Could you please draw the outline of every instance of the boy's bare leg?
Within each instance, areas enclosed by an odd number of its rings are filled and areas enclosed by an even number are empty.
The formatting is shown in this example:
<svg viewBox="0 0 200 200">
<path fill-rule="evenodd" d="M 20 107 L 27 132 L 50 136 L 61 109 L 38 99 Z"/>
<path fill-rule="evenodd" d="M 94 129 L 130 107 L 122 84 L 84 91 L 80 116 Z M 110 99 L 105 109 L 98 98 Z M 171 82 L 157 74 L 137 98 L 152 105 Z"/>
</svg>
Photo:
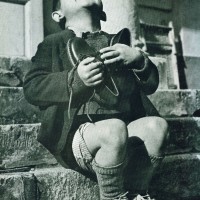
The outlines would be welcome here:
<svg viewBox="0 0 200 200">
<path fill-rule="evenodd" d="M 89 150 L 94 157 L 95 158 L 94 167 L 99 183 L 101 192 L 103 196 L 107 195 L 112 199 L 116 195 L 124 193 L 123 182 L 123 170 L 125 166 L 124 161 L 127 155 L 127 143 L 131 151 L 130 157 L 131 161 L 127 167 L 128 177 L 131 178 L 129 187 L 126 188 L 135 191 L 142 191 L 146 192 L 148 189 L 149 183 L 152 177 L 154 167 L 155 167 L 163 154 L 164 146 L 164 142 L 167 136 L 167 124 L 164 119 L 157 117 L 146 117 L 137 120 L 131 123 L 126 127 L 125 123 L 117 119 L 110 119 L 97 122 L 88 126 L 84 132 L 83 136 L 86 144 Z M 107 183 L 104 184 L 105 179 Z M 133 140 L 132 145 L 131 140 Z"/>
<path fill-rule="evenodd" d="M 123 174 L 125 166 L 126 154 L 128 135 L 126 124 L 122 121 L 117 119 L 108 119 L 91 124 L 86 128 L 84 132 L 83 137 L 90 153 L 94 156 L 93 168 L 97 176 L 99 187 L 100 189 L 101 199 L 114 199 L 124 194 L 125 193 L 124 186 L 124 174 Z"/>
<path fill-rule="evenodd" d="M 128 137 L 128 133 L 126 125 L 123 121 L 116 119 L 107 119 L 109 120 L 105 120 L 97 122 L 88 126 L 84 132 L 83 137 L 90 152 L 95 158 L 95 160 L 98 164 L 102 166 L 107 167 L 114 165 L 116 165 L 124 161 L 126 153 L 126 145 Z"/>
<path fill-rule="evenodd" d="M 146 192 L 148 189 L 149 183 L 151 180 L 154 171 L 161 161 L 164 154 L 165 145 L 167 137 L 168 130 L 168 126 L 166 121 L 159 117 L 144 117 L 133 122 L 128 125 L 129 143 L 128 147 L 130 154 L 130 160 L 127 169 L 128 177 L 130 178 L 128 182 L 128 189 L 134 192 Z M 136 142 L 139 145 L 135 145 Z"/>
</svg>

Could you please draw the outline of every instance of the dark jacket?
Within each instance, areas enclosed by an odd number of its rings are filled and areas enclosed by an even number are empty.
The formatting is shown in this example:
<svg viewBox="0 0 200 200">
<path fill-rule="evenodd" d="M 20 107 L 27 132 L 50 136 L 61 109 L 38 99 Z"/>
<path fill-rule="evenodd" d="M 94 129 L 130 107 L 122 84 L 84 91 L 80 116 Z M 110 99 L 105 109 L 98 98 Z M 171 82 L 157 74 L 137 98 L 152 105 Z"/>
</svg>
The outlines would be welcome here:
<svg viewBox="0 0 200 200">
<path fill-rule="evenodd" d="M 38 47 L 37 53 L 32 59 L 32 67 L 25 77 L 24 86 L 24 90 L 25 98 L 32 104 L 38 106 L 43 113 L 43 118 L 39 135 L 38 136 L 38 141 L 42 143 L 56 158 L 63 166 L 73 168 L 77 167 L 73 156 L 72 149 L 72 142 L 74 130 L 79 127 L 73 127 L 74 119 L 81 105 L 87 101 L 94 91 L 90 88 L 85 86 L 79 77 L 76 71 L 73 75 L 73 97 L 76 101 L 71 105 L 70 114 L 70 119 L 68 116 L 68 106 L 70 97 L 69 84 L 69 79 L 71 79 L 73 65 L 71 65 L 65 48 L 68 40 L 76 35 L 71 30 L 65 30 L 58 33 L 46 37 L 42 43 Z M 144 110 L 139 92 L 138 92 L 142 87 L 146 94 L 152 93 L 157 89 L 158 83 L 158 73 L 156 68 L 148 58 L 145 69 L 137 70 L 136 73 L 141 80 L 140 81 L 136 80 L 137 84 L 137 95 L 134 95 L 134 102 L 137 102 L 136 108 L 139 106 L 141 110 Z M 109 37 L 108 33 L 103 33 L 105 34 Z"/>
</svg>

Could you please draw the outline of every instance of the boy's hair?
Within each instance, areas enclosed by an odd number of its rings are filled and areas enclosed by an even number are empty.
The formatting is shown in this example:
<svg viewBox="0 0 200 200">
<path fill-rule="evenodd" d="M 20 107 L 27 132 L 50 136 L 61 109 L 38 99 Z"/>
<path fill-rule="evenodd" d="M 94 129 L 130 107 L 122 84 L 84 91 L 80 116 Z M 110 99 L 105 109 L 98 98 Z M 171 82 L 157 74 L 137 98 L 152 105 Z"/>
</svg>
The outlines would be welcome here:
<svg viewBox="0 0 200 200">
<path fill-rule="evenodd" d="M 59 9 L 60 7 L 60 0 L 53 0 L 53 4 L 52 9 L 53 12 Z"/>
</svg>

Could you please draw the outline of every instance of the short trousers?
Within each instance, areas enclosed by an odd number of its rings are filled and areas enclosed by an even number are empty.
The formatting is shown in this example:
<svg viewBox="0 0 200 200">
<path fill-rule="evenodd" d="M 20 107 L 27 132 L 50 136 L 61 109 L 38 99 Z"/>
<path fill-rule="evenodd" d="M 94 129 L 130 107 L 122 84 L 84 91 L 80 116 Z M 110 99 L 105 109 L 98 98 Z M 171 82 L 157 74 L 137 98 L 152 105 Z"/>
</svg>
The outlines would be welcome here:
<svg viewBox="0 0 200 200">
<path fill-rule="evenodd" d="M 79 126 L 79 128 L 75 133 L 72 144 L 72 149 L 75 159 L 77 163 L 81 169 L 82 170 L 87 171 L 85 172 L 90 172 L 95 173 L 92 166 L 92 161 L 93 163 L 94 158 L 89 151 L 83 137 L 83 134 L 85 130 L 91 123 L 87 122 L 83 124 Z"/>
</svg>

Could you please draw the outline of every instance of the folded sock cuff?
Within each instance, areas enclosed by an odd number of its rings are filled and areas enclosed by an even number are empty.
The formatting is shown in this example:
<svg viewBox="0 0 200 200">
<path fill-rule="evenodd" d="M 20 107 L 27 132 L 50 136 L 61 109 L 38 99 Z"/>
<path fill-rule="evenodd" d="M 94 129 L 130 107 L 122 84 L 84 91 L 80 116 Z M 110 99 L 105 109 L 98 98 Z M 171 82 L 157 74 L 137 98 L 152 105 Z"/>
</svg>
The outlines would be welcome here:
<svg viewBox="0 0 200 200">
<path fill-rule="evenodd" d="M 93 159 L 92 164 L 94 171 L 100 174 L 110 175 L 115 174 L 121 173 L 124 169 L 126 165 L 127 161 L 126 159 L 121 163 L 117 165 L 108 167 L 103 167 L 101 166 L 97 163 L 96 163 L 95 159 Z"/>
</svg>

